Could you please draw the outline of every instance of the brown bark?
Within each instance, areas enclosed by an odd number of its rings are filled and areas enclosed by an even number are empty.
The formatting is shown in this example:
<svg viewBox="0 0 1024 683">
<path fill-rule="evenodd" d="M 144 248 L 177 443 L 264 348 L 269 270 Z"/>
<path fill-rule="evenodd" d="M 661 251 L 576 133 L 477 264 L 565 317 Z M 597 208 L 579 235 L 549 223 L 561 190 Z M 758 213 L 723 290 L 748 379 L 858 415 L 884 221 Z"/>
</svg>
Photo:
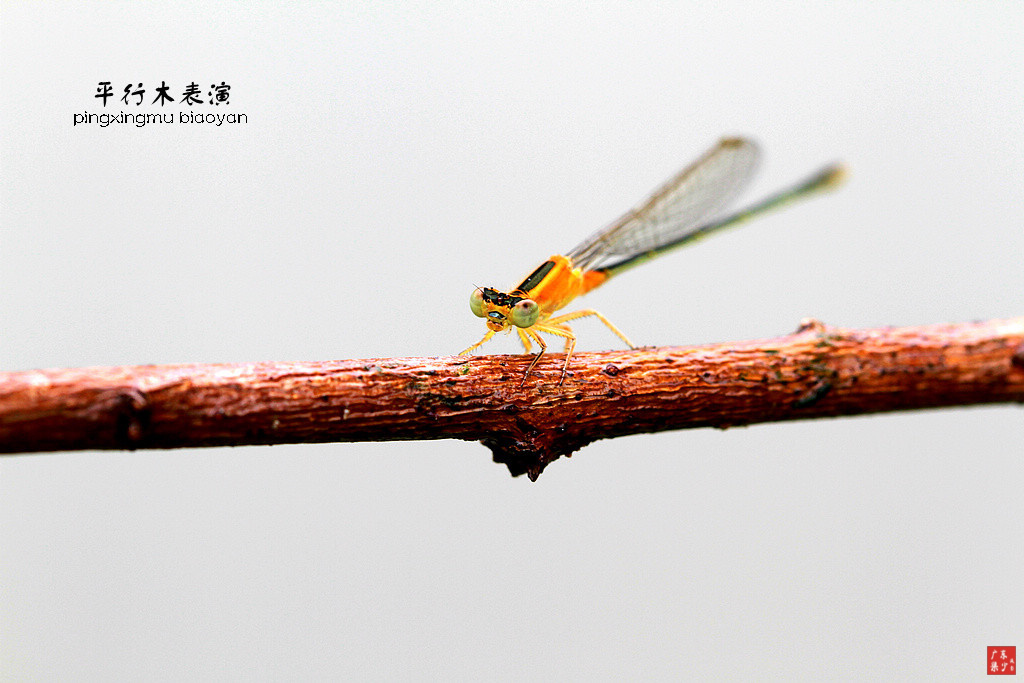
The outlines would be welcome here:
<svg viewBox="0 0 1024 683">
<path fill-rule="evenodd" d="M 830 328 L 810 320 L 792 335 L 768 340 L 574 354 L 564 385 L 557 386 L 563 355 L 545 356 L 521 389 L 519 385 L 530 356 L 491 356 L 61 369 L 0 373 L 0 453 L 98 449 L 129 449 L 348 441 L 458 438 L 483 441 L 514 475 L 528 473 L 534 480 L 548 463 L 600 438 L 692 427 L 726 427 L 763 422 L 949 406 L 1024 401 L 1024 318 L 963 324 L 853 330 Z"/>
</svg>

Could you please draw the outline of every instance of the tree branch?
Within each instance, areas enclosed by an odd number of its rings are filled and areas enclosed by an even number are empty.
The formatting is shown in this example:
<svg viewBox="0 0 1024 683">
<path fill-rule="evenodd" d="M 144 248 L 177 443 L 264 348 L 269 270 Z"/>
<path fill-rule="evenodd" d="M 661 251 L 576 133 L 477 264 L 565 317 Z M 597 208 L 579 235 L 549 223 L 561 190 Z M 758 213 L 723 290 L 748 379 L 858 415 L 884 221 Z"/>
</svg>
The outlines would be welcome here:
<svg viewBox="0 0 1024 683">
<path fill-rule="evenodd" d="M 735 426 L 764 422 L 985 403 L 1024 402 L 1024 317 L 955 325 L 846 330 L 807 321 L 792 335 L 768 340 L 574 354 L 564 386 L 557 386 L 563 356 L 544 357 L 522 388 L 518 387 L 530 356 L 402 358 L 313 362 L 144 366 L 46 370 L 0 373 L 0 453 L 103 449 L 122 449 L 453 438 L 482 441 L 511 472 L 536 478 L 548 463 L 597 439 L 682 428 Z"/>
</svg>

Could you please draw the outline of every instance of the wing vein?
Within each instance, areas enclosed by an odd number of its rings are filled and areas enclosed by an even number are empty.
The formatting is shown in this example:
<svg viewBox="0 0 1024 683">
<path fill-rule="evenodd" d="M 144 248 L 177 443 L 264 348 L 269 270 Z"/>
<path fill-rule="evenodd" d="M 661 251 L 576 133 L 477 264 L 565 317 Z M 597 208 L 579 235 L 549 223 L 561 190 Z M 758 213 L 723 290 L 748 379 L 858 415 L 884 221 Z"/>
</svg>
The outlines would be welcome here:
<svg viewBox="0 0 1024 683">
<path fill-rule="evenodd" d="M 758 160 L 758 148 L 752 141 L 738 138 L 728 138 L 721 141 L 692 164 L 672 177 L 646 199 L 610 225 L 590 237 L 567 254 L 575 266 L 587 270 L 598 267 L 609 258 L 627 258 L 656 249 L 678 239 L 727 207 L 737 196 L 753 176 Z"/>
</svg>

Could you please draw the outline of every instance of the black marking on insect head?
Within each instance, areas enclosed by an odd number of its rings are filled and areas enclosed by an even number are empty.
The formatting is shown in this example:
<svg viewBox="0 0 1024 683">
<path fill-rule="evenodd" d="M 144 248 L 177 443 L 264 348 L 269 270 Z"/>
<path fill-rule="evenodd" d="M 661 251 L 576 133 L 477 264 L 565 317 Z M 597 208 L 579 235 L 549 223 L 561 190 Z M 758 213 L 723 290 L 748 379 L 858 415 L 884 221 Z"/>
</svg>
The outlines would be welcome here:
<svg viewBox="0 0 1024 683">
<path fill-rule="evenodd" d="M 504 321 L 506 316 L 498 311 L 490 311 L 487 315 L 493 320 L 498 321 Z"/>
<path fill-rule="evenodd" d="M 542 281 L 544 277 L 548 274 L 555 265 L 555 261 L 548 261 L 540 266 L 519 285 L 515 290 L 528 293 Z"/>
<path fill-rule="evenodd" d="M 505 307 L 512 307 L 524 299 L 524 297 L 514 296 L 516 295 L 508 294 L 489 288 L 482 289 L 482 296 L 483 300 L 496 306 Z"/>
</svg>

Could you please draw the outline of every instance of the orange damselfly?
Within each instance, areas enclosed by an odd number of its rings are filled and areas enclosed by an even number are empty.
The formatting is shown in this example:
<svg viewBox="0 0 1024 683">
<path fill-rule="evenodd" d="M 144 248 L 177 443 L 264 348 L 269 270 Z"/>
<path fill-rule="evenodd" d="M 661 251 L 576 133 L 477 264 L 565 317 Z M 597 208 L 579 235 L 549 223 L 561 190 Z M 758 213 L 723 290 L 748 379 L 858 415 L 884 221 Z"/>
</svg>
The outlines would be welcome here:
<svg viewBox="0 0 1024 683">
<path fill-rule="evenodd" d="M 599 312 L 589 309 L 551 317 L 574 299 L 601 285 L 611 277 L 666 252 L 728 227 L 733 226 L 793 200 L 838 185 L 846 174 L 840 165 L 829 166 L 795 186 L 777 193 L 747 208 L 722 217 L 715 217 L 732 202 L 751 178 L 757 165 L 758 149 L 754 142 L 739 138 L 725 138 L 688 167 L 671 178 L 644 201 L 564 255 L 553 255 L 510 292 L 478 287 L 471 296 L 470 307 L 475 315 L 485 319 L 488 331 L 480 341 L 460 353 L 465 356 L 491 339 L 498 331 L 515 329 L 527 353 L 532 351 L 532 341 L 540 347 L 522 380 L 521 387 L 548 347 L 540 332 L 565 339 L 565 357 L 559 385 L 563 383 L 577 338 L 567 322 L 590 316 L 596 317 L 631 348 L 637 348 L 621 331 Z"/>
</svg>

